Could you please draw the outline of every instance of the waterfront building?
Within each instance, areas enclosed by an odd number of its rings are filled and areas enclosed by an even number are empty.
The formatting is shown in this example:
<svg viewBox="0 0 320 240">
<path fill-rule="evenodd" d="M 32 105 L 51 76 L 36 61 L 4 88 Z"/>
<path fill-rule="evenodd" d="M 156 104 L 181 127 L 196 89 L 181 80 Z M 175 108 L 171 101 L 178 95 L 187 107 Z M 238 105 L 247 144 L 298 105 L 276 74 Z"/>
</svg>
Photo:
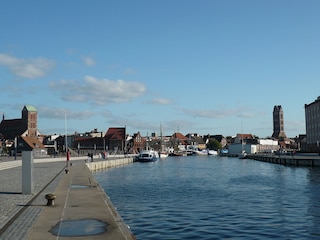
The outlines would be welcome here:
<svg viewBox="0 0 320 240">
<path fill-rule="evenodd" d="M 278 106 L 274 106 L 273 115 L 273 132 L 272 137 L 277 139 L 282 138 L 286 138 L 286 135 L 284 131 L 284 123 L 283 110 L 281 105 L 276 105 Z"/>
<path fill-rule="evenodd" d="M 182 134 L 178 132 L 176 132 L 171 136 L 170 143 L 170 147 L 172 147 L 175 151 L 184 150 L 186 149 L 184 148 L 188 145 L 187 140 L 188 138 Z"/>
<path fill-rule="evenodd" d="M 257 144 L 247 143 L 242 144 L 240 143 L 233 143 L 228 146 L 228 153 L 231 155 L 238 155 L 244 152 L 248 154 L 255 154 L 257 151 Z"/>
<path fill-rule="evenodd" d="M 125 127 L 121 127 L 117 128 L 118 127 L 112 127 L 114 128 L 109 128 L 104 137 L 106 146 L 106 150 L 107 150 L 113 153 L 124 153 L 124 152 L 126 148 L 126 129 Z"/>
<path fill-rule="evenodd" d="M 205 143 L 204 138 L 199 135 L 195 133 L 190 133 L 186 135 L 186 137 L 185 142 L 187 146 L 194 146 L 196 148 L 200 149 L 204 149 L 208 148 L 206 146 L 206 141 Z"/>
<path fill-rule="evenodd" d="M 98 150 L 100 151 L 104 151 L 105 149 L 105 141 L 103 137 L 104 133 L 99 131 L 95 128 L 89 132 L 82 133 L 78 133 L 74 135 L 74 140 L 73 142 L 67 145 L 73 147 L 73 149 L 77 149 L 79 153 L 81 151 L 79 150 L 94 151 Z"/>
<path fill-rule="evenodd" d="M 138 132 L 134 134 L 131 141 L 129 142 L 131 151 L 130 153 L 138 153 L 142 150 L 146 148 L 146 138 L 142 137 L 140 133 L 141 132 Z"/>
<path fill-rule="evenodd" d="M 233 139 L 233 143 L 238 144 L 245 143 L 243 144 L 252 143 L 256 143 L 256 141 L 253 136 L 252 134 L 243 134 L 237 133 L 237 134 Z"/>
<path fill-rule="evenodd" d="M 320 95 L 314 102 L 307 104 L 305 104 L 305 113 L 306 133 L 306 137 L 307 135 L 306 141 L 307 147 L 307 151 L 314 152 L 320 152 Z"/>
<path fill-rule="evenodd" d="M 257 139 L 257 153 L 273 153 L 279 150 L 280 148 L 279 144 L 277 140 L 267 139 Z"/>
</svg>

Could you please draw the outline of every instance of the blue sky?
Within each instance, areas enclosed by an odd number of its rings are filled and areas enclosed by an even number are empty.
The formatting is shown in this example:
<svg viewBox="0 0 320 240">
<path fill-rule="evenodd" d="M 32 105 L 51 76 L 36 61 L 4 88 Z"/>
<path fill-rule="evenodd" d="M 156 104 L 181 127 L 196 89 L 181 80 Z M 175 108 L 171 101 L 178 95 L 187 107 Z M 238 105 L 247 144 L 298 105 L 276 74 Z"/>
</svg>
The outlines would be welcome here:
<svg viewBox="0 0 320 240">
<path fill-rule="evenodd" d="M 1 4 L 0 27 L 0 84 L 1 90 L 0 113 L 4 113 L 6 119 L 20 118 L 23 105 L 34 105 L 38 111 L 38 128 L 42 134 L 65 134 L 65 116 L 67 116 L 67 133 L 89 131 L 96 128 L 100 131 L 105 131 L 110 127 L 126 127 L 129 135 L 139 131 L 144 135 L 159 131 L 161 123 L 165 136 L 178 131 L 184 134 L 188 133 L 234 135 L 238 133 L 251 133 L 261 138 L 271 136 L 273 131 L 272 114 L 274 105 L 283 105 L 285 132 L 290 138 L 305 133 L 304 105 L 313 102 L 320 94 L 320 0 L 141 0 L 122 0 L 32 1 L 3 0 Z"/>
</svg>

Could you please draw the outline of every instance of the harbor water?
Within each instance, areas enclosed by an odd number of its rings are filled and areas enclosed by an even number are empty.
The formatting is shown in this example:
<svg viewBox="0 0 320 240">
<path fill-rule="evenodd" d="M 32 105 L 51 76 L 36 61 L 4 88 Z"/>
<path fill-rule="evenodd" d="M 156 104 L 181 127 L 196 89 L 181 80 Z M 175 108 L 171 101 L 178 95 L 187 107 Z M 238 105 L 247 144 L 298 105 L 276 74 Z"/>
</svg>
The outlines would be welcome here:
<svg viewBox="0 0 320 240">
<path fill-rule="evenodd" d="M 129 225 L 131 230 L 138 239 L 272 239 L 320 239 L 320 168 L 296 167 L 287 166 L 245 159 L 210 156 L 189 156 L 187 157 L 171 157 L 151 163 L 136 163 L 93 173 L 96 179 L 108 195 L 122 217 L 125 223 Z"/>
</svg>

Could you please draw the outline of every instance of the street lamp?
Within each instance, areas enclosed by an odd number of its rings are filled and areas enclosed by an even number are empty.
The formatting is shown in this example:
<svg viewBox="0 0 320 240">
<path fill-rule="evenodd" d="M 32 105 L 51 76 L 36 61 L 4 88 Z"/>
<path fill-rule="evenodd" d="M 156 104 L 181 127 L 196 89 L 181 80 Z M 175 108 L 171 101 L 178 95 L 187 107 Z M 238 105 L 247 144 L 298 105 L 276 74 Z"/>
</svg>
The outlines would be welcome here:
<svg viewBox="0 0 320 240">
<path fill-rule="evenodd" d="M 66 155 L 67 165 L 68 167 L 69 157 L 70 159 L 70 154 L 68 150 L 67 135 L 67 115 L 66 111 L 64 111 L 65 115 L 65 139 Z"/>
<path fill-rule="evenodd" d="M 65 118 L 65 145 L 66 153 L 68 148 L 67 141 L 67 116 L 66 112 L 64 112 Z"/>
</svg>

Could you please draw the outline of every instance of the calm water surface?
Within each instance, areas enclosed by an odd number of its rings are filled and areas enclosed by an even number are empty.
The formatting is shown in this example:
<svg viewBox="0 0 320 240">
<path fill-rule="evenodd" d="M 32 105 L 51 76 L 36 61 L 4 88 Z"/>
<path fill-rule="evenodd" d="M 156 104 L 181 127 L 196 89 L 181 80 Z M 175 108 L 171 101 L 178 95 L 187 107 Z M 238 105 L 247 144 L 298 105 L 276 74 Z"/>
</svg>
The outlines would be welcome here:
<svg viewBox="0 0 320 240">
<path fill-rule="evenodd" d="M 208 156 L 191 156 L 189 157 L 172 157 L 152 163 L 136 163 L 95 173 L 96 179 L 105 190 L 125 222 L 138 239 L 267 239 L 271 238 L 280 239 L 320 239 L 320 168 L 287 167 L 279 165 L 251 160 L 241 160 L 234 158 Z"/>
</svg>

